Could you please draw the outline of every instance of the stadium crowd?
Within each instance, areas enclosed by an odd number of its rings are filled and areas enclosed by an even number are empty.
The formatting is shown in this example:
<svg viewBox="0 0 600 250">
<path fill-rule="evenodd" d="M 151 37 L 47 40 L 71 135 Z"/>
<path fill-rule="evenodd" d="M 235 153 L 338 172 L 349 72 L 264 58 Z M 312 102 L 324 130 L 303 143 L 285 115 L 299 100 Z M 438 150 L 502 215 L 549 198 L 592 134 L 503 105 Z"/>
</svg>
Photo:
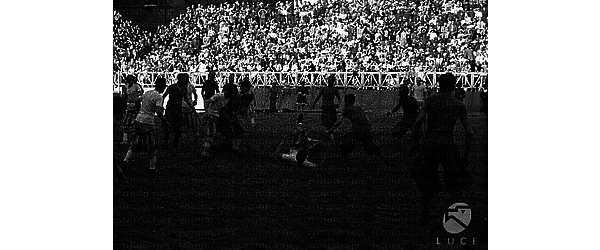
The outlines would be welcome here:
<svg viewBox="0 0 600 250">
<path fill-rule="evenodd" d="M 290 2 L 268 5 L 261 2 L 254 3 L 238 2 L 188 8 L 186 12 L 175 18 L 167 26 L 160 26 L 155 33 L 144 32 L 115 13 L 114 24 L 114 62 L 116 71 L 188 71 L 205 72 L 211 69 L 221 71 L 346 71 L 400 71 L 409 67 L 419 71 L 487 71 L 487 1 L 471 0 L 429 0 L 423 1 L 401 0 L 366 1 L 346 0 L 299 0 L 294 5 Z"/>
</svg>

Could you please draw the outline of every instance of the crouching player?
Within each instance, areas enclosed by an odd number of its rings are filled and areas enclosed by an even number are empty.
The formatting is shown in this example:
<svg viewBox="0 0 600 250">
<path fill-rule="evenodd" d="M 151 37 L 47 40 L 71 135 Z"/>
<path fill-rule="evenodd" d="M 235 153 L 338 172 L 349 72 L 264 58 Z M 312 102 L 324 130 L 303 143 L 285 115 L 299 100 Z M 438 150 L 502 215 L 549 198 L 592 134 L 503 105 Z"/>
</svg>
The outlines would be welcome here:
<svg viewBox="0 0 600 250">
<path fill-rule="evenodd" d="M 307 136 L 307 131 L 303 122 L 301 113 L 298 117 L 298 121 L 297 130 L 293 134 L 289 134 L 284 137 L 278 146 L 276 152 L 276 156 L 286 161 L 291 162 L 299 166 L 312 167 L 316 167 L 318 164 L 313 163 L 308 160 L 309 152 L 311 152 L 318 147 L 322 145 L 319 140 L 312 139 Z"/>
</svg>

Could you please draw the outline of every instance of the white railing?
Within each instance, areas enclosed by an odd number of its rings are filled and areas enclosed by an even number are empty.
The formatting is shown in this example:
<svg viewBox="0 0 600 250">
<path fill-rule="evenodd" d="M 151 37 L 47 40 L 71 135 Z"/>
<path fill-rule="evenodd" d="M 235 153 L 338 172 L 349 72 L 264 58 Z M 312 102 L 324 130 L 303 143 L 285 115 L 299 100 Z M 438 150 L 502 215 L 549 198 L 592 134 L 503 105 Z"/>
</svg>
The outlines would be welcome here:
<svg viewBox="0 0 600 250">
<path fill-rule="evenodd" d="M 318 86 L 326 86 L 328 75 L 334 75 L 337 80 L 336 87 L 348 88 L 387 89 L 397 87 L 403 83 L 414 82 L 418 79 L 422 80 L 427 84 L 437 87 L 437 77 L 446 72 L 359 72 L 355 73 L 351 72 L 216 72 L 215 79 L 221 88 L 227 81 L 232 81 L 237 84 L 247 75 L 254 87 L 266 87 L 274 84 L 285 87 L 295 87 L 301 85 L 302 82 L 307 86 L 313 87 Z M 138 72 L 132 73 L 138 77 L 138 82 L 145 88 L 151 88 L 155 80 L 159 77 L 165 77 L 168 85 L 175 82 L 177 73 L 188 73 L 190 76 L 190 81 L 199 88 L 207 78 L 209 73 L 191 72 Z M 477 72 L 469 73 L 453 73 L 458 77 L 458 82 L 467 88 L 480 88 L 487 79 L 487 73 Z M 116 72 L 113 76 L 113 91 L 119 91 L 124 84 L 124 77 L 130 72 Z"/>
</svg>

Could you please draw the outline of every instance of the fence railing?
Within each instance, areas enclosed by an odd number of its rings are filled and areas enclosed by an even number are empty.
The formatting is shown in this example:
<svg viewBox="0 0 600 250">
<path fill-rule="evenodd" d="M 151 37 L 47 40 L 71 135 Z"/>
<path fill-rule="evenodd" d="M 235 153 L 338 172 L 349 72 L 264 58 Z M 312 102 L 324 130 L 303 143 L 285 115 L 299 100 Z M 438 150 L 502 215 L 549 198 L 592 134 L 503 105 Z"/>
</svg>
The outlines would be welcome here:
<svg viewBox="0 0 600 250">
<path fill-rule="evenodd" d="M 437 88 L 437 77 L 446 72 L 359 72 L 355 73 L 351 72 L 216 72 L 215 79 L 221 88 L 226 83 L 232 81 L 238 84 L 246 75 L 254 87 L 265 87 L 274 85 L 278 85 L 284 87 L 295 87 L 303 84 L 309 87 L 325 86 L 327 83 L 327 76 L 334 75 L 336 79 L 336 86 L 344 88 L 371 89 L 385 89 L 394 88 L 404 83 L 415 82 L 419 79 L 432 86 Z M 176 82 L 176 75 L 179 73 L 188 73 L 192 84 L 199 88 L 207 78 L 209 73 L 191 72 L 137 72 L 132 73 L 138 77 L 138 81 L 145 88 L 150 88 L 158 77 L 165 77 L 168 85 Z M 458 83 L 461 83 L 463 87 L 479 89 L 487 80 L 487 73 L 477 72 L 469 73 L 454 73 L 457 77 Z M 121 91 L 121 87 L 125 84 L 124 79 L 127 74 L 133 74 L 129 72 L 118 72 L 113 75 L 113 91 Z"/>
</svg>

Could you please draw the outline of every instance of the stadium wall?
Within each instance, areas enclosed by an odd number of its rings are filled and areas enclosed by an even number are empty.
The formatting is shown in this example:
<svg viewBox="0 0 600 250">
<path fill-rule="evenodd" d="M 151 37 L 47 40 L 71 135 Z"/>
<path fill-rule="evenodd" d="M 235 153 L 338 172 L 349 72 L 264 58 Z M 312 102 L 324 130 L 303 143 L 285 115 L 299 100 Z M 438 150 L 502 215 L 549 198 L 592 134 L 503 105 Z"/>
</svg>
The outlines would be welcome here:
<svg viewBox="0 0 600 250">
<path fill-rule="evenodd" d="M 398 103 L 398 92 L 397 87 L 401 84 L 419 81 L 437 88 L 437 76 L 445 72 L 425 72 L 413 74 L 406 72 L 365 72 L 357 73 L 353 76 L 353 72 L 222 72 L 217 72 L 215 78 L 221 88 L 227 82 L 239 83 L 244 76 L 248 76 L 254 87 L 253 91 L 255 95 L 255 106 L 257 110 L 264 110 L 269 109 L 269 101 L 272 85 L 278 87 L 277 110 L 294 111 L 298 110 L 295 103 L 297 94 L 296 89 L 300 82 L 304 82 L 309 89 L 308 100 L 311 104 L 318 94 L 321 87 L 326 85 L 326 76 L 333 75 L 337 78 L 336 86 L 340 92 L 340 97 L 351 93 L 356 95 L 356 100 L 367 112 L 384 112 L 392 109 Z M 487 73 L 454 73 L 458 76 L 458 80 L 468 91 L 464 102 L 469 113 L 480 113 L 480 100 L 479 95 L 484 83 L 487 83 Z M 146 91 L 152 89 L 154 80 L 159 77 L 165 77 L 169 85 L 175 83 L 177 72 L 152 72 L 130 73 L 119 72 L 114 75 L 113 92 L 122 92 L 124 84 L 124 75 L 131 74 L 138 76 L 138 81 Z M 198 104 L 195 109 L 204 110 L 203 100 L 200 94 L 203 80 L 207 77 L 207 73 L 191 72 L 184 72 L 190 74 L 191 81 L 195 86 L 199 95 Z M 320 102 L 315 110 L 306 107 L 304 111 L 320 111 Z M 341 107 L 344 101 L 339 101 Z"/>
</svg>

